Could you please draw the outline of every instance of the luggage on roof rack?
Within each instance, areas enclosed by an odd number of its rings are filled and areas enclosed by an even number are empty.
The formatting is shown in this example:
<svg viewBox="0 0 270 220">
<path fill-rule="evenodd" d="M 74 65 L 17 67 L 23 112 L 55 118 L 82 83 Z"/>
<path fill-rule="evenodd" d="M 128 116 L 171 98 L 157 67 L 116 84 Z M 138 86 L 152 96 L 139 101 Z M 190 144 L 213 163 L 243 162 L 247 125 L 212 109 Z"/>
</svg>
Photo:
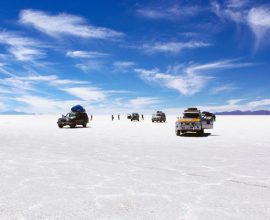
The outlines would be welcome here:
<svg viewBox="0 0 270 220">
<path fill-rule="evenodd" d="M 199 110 L 195 107 L 191 107 L 191 108 L 186 109 L 188 110 L 195 111 Z"/>
<path fill-rule="evenodd" d="M 77 106 L 73 106 L 71 109 L 72 112 L 85 112 L 85 109 L 80 105 L 75 105 Z"/>
<path fill-rule="evenodd" d="M 194 107 L 190 108 L 186 108 L 188 109 L 184 110 L 184 112 L 199 112 L 201 111 Z"/>
</svg>

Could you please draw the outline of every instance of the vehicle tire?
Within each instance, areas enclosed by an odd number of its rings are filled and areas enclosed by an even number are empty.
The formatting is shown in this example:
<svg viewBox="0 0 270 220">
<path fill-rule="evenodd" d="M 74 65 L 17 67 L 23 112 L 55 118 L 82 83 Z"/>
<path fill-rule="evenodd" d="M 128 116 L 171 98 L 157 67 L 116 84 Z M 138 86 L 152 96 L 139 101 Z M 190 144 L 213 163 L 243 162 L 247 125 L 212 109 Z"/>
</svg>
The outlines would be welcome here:
<svg viewBox="0 0 270 220">
<path fill-rule="evenodd" d="M 152 124 L 154 121 L 155 120 L 152 120 Z"/>
<path fill-rule="evenodd" d="M 85 128 L 87 125 L 87 123 L 83 123 L 82 126 Z"/>
<path fill-rule="evenodd" d="M 62 124 L 58 124 L 59 129 L 60 128 L 63 128 L 63 125 Z"/>
<path fill-rule="evenodd" d="M 198 133 L 198 135 L 203 136 L 204 132 L 204 129 L 202 129 L 196 133 Z"/>
<path fill-rule="evenodd" d="M 181 131 L 179 130 L 177 130 L 176 133 L 177 136 L 181 136 Z"/>
<path fill-rule="evenodd" d="M 76 124 L 72 124 L 71 123 L 70 128 L 75 128 L 76 126 Z"/>
</svg>

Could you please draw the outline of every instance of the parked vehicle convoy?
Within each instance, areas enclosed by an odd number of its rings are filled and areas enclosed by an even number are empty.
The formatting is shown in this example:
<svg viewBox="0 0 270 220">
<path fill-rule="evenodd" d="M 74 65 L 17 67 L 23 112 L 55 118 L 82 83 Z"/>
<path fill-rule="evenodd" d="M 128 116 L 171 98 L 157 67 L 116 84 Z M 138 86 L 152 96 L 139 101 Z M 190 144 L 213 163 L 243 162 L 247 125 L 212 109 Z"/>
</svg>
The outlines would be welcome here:
<svg viewBox="0 0 270 220">
<path fill-rule="evenodd" d="M 154 114 L 152 114 L 152 122 L 166 122 L 166 117 L 165 113 L 162 112 L 162 111 L 158 111 Z"/>
<path fill-rule="evenodd" d="M 184 111 L 183 115 L 176 121 L 175 128 L 175 132 L 178 137 L 182 134 L 189 132 L 195 132 L 200 135 L 204 135 L 204 129 L 213 129 L 213 122 L 214 120 L 213 115 L 207 114 L 210 112 L 205 112 L 201 113 L 201 111 L 196 108 L 188 108 L 188 109 Z"/>
<path fill-rule="evenodd" d="M 71 108 L 71 112 L 66 114 L 67 115 L 62 115 L 62 117 L 58 119 L 57 123 L 59 128 L 63 128 L 65 126 L 70 126 L 71 128 L 75 128 L 77 124 L 78 125 L 83 125 L 81 126 L 86 127 L 89 120 L 88 116 L 83 107 L 79 105 L 78 105 Z"/>
<path fill-rule="evenodd" d="M 139 114 L 137 113 L 132 113 L 130 119 L 131 121 L 135 121 L 133 120 L 139 121 Z"/>
</svg>

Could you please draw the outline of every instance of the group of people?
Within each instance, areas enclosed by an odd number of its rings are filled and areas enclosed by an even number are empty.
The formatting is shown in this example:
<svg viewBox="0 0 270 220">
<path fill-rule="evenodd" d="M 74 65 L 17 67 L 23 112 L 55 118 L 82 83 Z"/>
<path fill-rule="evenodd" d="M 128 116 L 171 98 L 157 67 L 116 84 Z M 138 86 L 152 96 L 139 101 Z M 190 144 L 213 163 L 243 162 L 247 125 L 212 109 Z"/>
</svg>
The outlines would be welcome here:
<svg viewBox="0 0 270 220">
<path fill-rule="evenodd" d="M 118 116 L 118 120 L 120 120 L 120 115 L 118 113 L 117 118 Z M 114 115 L 112 115 L 112 122 L 114 119 Z"/>
<path fill-rule="evenodd" d="M 113 113 L 111 117 L 112 121 L 114 121 L 114 117 Z M 120 115 L 118 113 L 117 117 L 119 121 L 120 119 Z M 142 113 L 141 117 L 143 121 L 144 119 L 144 115 Z M 91 116 L 91 121 L 92 119 L 92 114 Z"/>
</svg>

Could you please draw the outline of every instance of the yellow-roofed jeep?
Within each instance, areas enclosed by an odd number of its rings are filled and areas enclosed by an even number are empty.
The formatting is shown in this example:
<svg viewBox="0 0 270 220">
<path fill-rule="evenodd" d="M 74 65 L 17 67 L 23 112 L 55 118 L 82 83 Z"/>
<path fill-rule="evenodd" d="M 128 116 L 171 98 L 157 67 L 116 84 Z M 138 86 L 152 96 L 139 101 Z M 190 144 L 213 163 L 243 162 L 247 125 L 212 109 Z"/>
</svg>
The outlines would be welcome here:
<svg viewBox="0 0 270 220">
<path fill-rule="evenodd" d="M 213 122 L 214 120 L 212 116 L 210 118 L 209 114 L 201 113 L 201 111 L 196 108 L 188 108 L 188 109 L 184 111 L 183 115 L 176 121 L 175 128 L 175 132 L 178 137 L 182 134 L 189 132 L 194 132 L 200 135 L 204 135 L 204 129 L 212 129 L 213 127 Z"/>
</svg>

